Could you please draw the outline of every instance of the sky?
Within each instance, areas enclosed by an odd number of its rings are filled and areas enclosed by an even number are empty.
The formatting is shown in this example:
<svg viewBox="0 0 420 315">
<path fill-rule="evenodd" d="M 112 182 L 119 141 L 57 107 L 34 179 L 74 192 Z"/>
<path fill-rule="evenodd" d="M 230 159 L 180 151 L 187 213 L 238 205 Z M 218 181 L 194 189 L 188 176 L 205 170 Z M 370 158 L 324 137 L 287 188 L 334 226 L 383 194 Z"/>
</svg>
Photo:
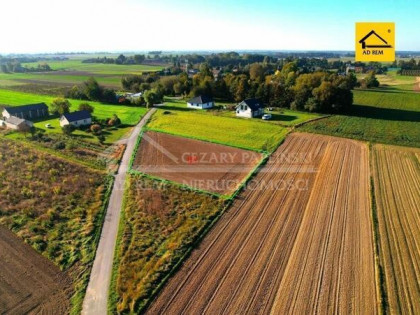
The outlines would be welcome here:
<svg viewBox="0 0 420 315">
<path fill-rule="evenodd" d="M 420 0 L 412 0 L 235 0 L 60 0 L 3 0 L 0 4 L 0 54 L 15 53 L 131 51 L 165 50 L 163 51 L 221 50 L 354 50 L 355 32 L 355 22 L 396 22 L 396 50 L 420 50 Z"/>
</svg>

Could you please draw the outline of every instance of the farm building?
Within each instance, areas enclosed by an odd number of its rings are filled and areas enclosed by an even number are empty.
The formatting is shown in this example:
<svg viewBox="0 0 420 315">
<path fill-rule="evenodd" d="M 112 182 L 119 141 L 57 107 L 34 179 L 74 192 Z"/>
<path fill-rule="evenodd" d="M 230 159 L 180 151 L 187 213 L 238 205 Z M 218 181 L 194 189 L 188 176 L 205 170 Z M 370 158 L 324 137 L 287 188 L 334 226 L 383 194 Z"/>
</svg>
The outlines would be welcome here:
<svg viewBox="0 0 420 315">
<path fill-rule="evenodd" d="M 187 102 L 187 106 L 188 108 L 201 109 L 206 109 L 211 108 L 214 106 L 214 102 L 212 98 L 211 97 L 203 96 L 198 96 L 191 99 Z"/>
<path fill-rule="evenodd" d="M 23 131 L 23 130 L 27 130 L 32 127 L 33 127 L 33 123 L 30 121 L 20 118 L 13 116 L 9 116 L 11 117 L 4 119 L 6 120 L 0 120 L 0 127 L 5 127 L 9 129 Z"/>
<path fill-rule="evenodd" d="M 43 118 L 48 117 L 48 108 L 46 104 L 44 103 L 41 103 L 37 104 L 32 104 L 20 106 L 10 107 L 5 107 L 2 112 L 2 116 L 6 118 L 7 119 L 13 116 L 24 119 L 27 119 L 34 120 Z"/>
<path fill-rule="evenodd" d="M 251 99 L 247 99 L 238 104 L 236 108 L 236 116 L 241 117 L 251 118 L 255 117 L 262 116 L 264 112 L 262 103 L 258 100 L 253 98 Z"/>
<path fill-rule="evenodd" d="M 66 113 L 61 116 L 60 119 L 60 126 L 62 127 L 68 125 L 72 125 L 76 127 L 85 126 L 89 125 L 92 123 L 92 119 L 91 115 L 89 111 L 84 110 L 82 111 L 78 111 L 70 113 Z"/>
</svg>

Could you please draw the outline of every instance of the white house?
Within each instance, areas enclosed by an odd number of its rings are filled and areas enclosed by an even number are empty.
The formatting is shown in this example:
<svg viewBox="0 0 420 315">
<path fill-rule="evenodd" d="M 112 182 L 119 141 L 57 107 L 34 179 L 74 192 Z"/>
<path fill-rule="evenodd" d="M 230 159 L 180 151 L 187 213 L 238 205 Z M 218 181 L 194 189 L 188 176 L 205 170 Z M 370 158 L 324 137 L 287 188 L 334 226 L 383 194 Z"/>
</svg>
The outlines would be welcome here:
<svg viewBox="0 0 420 315">
<path fill-rule="evenodd" d="M 241 117 L 251 118 L 261 116 L 264 114 L 264 111 L 262 103 L 259 100 L 255 99 L 247 99 L 238 104 L 236 108 L 236 116 Z"/>
<path fill-rule="evenodd" d="M 203 96 L 198 96 L 191 99 L 187 102 L 187 106 L 188 108 L 201 109 L 206 109 L 211 108 L 214 106 L 214 102 L 211 97 Z"/>
<path fill-rule="evenodd" d="M 32 127 L 33 127 L 33 123 L 30 121 L 20 118 L 13 116 L 8 117 L 10 118 L 5 118 L 5 120 L 0 120 L 0 127 L 5 127 L 9 129 L 16 130 L 20 130 L 22 131 L 26 129 L 27 130 Z"/>
<path fill-rule="evenodd" d="M 81 110 L 83 111 L 78 111 L 70 113 L 66 113 L 61 116 L 60 119 L 60 126 L 63 127 L 67 125 L 72 125 L 76 127 L 85 126 L 92 124 L 92 118 L 90 112 L 85 110 Z"/>
</svg>

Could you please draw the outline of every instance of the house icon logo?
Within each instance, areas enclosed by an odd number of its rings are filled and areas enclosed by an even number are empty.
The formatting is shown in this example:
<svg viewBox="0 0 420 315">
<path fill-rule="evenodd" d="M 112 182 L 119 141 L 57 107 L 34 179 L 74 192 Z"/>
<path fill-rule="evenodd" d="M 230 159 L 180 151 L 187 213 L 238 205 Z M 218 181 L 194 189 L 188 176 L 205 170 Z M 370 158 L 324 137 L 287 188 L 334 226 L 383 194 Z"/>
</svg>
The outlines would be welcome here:
<svg viewBox="0 0 420 315">
<path fill-rule="evenodd" d="M 371 48 L 392 48 L 392 46 L 388 44 L 388 42 L 380 36 L 373 30 L 366 35 L 366 36 L 362 38 L 359 42 L 362 46 L 362 49 Z M 366 42 L 372 35 L 373 37 L 373 35 L 383 43 L 384 44 L 376 45 L 367 45 Z"/>
<path fill-rule="evenodd" d="M 356 23 L 356 42 L 355 53 L 356 61 L 395 61 L 395 23 L 382 23 Z"/>
</svg>

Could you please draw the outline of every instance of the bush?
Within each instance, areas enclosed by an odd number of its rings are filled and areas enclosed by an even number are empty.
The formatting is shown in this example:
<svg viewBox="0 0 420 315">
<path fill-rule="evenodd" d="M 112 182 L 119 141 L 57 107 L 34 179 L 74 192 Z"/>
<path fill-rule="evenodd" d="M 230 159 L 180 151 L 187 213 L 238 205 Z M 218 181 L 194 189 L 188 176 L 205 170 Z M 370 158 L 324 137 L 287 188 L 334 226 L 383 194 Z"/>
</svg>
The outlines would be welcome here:
<svg viewBox="0 0 420 315">
<path fill-rule="evenodd" d="M 91 130 L 93 134 L 97 135 L 101 134 L 102 130 L 101 126 L 99 124 L 95 124 L 91 126 L 90 129 Z"/>
<path fill-rule="evenodd" d="M 62 141 L 58 141 L 60 142 L 56 142 L 53 146 L 54 149 L 58 150 L 62 150 L 66 148 L 66 144 Z"/>
</svg>

